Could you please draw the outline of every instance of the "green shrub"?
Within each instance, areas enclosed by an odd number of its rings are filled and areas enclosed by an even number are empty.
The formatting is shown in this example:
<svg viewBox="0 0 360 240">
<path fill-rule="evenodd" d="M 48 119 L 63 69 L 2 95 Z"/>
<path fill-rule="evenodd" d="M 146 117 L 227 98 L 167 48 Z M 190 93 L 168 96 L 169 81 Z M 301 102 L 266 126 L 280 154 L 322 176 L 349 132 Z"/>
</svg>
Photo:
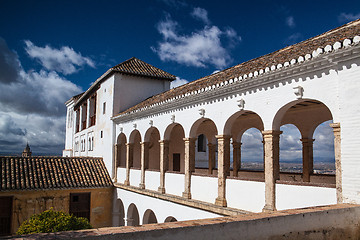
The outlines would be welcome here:
<svg viewBox="0 0 360 240">
<path fill-rule="evenodd" d="M 30 234 L 35 233 L 46 233 L 64 231 L 86 229 L 92 228 L 87 218 L 77 217 L 73 215 L 68 214 L 61 211 L 53 211 L 52 207 L 51 209 L 43 212 L 39 214 L 36 214 L 30 217 L 30 219 L 22 223 L 17 232 L 18 235 Z"/>
</svg>

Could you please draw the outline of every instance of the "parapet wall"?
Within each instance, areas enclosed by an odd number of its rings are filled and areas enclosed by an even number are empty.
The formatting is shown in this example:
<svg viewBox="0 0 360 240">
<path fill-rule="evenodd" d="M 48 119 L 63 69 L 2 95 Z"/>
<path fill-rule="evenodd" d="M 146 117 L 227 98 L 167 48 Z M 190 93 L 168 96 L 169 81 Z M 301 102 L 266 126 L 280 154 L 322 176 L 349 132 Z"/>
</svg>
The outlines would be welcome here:
<svg viewBox="0 0 360 240">
<path fill-rule="evenodd" d="M 360 205 L 339 204 L 339 205 L 302 209 L 288 210 L 270 213 L 260 213 L 218 218 L 158 224 L 150 224 L 137 227 L 120 227 L 106 228 L 49 234 L 45 234 L 31 235 L 29 239 L 37 239 L 58 238 L 64 239 L 75 238 L 98 239 L 185 239 L 207 240 L 214 239 L 360 239 Z"/>
</svg>

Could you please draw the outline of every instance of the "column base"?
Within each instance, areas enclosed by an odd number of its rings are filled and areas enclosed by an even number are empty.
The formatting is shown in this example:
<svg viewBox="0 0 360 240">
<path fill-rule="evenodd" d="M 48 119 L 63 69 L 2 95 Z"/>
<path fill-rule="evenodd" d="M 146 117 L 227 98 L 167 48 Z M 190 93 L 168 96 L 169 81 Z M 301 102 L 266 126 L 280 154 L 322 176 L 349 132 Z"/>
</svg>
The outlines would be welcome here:
<svg viewBox="0 0 360 240">
<path fill-rule="evenodd" d="M 141 183 L 139 184 L 139 188 L 144 189 L 145 189 L 145 184 Z"/>
<path fill-rule="evenodd" d="M 182 197 L 189 199 L 191 199 L 191 193 L 189 192 L 183 192 L 182 195 Z"/>
<path fill-rule="evenodd" d="M 215 201 L 215 205 L 217 205 L 223 207 L 227 207 L 227 200 L 225 198 L 221 198 L 217 197 Z"/>
<path fill-rule="evenodd" d="M 163 194 L 165 194 L 165 187 L 158 187 L 158 191 Z"/>
<path fill-rule="evenodd" d="M 129 186 L 130 184 L 129 180 L 125 180 L 124 183 L 124 185 Z"/>
<path fill-rule="evenodd" d="M 262 212 L 272 212 L 277 211 L 276 207 L 267 205 L 266 204 L 262 210 Z"/>
</svg>

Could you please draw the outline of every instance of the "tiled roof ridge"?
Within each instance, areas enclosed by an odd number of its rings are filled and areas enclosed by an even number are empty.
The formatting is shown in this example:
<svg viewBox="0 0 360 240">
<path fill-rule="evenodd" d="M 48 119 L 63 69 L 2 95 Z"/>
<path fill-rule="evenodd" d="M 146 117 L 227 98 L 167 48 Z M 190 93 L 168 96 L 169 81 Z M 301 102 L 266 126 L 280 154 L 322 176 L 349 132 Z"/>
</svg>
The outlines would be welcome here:
<svg viewBox="0 0 360 240">
<path fill-rule="evenodd" d="M 172 80 L 171 81 L 176 79 L 176 76 L 173 75 L 148 63 L 145 62 L 135 57 L 133 57 L 111 68 L 112 70 L 123 73 L 150 77 L 155 78 L 159 78 L 163 79 Z M 126 66 L 129 65 L 131 66 Z"/>
<path fill-rule="evenodd" d="M 0 191 L 36 190 L 50 190 L 76 188 L 89 188 L 110 187 L 114 185 L 107 171 L 102 158 L 84 157 L 53 157 L 41 156 L 29 157 L 7 156 L 0 156 Z M 92 173 L 96 168 L 96 174 Z"/>
<path fill-rule="evenodd" d="M 224 85 L 231 84 L 235 82 L 253 78 L 263 74 L 278 70 L 278 69 L 306 61 L 317 57 L 321 54 L 328 53 L 335 51 L 341 48 L 346 48 L 352 45 L 360 44 L 360 19 L 353 21 L 341 26 L 303 41 L 242 63 L 228 68 L 219 72 L 209 75 L 167 91 L 153 96 L 126 110 L 113 117 L 125 115 L 141 111 L 161 105 L 164 103 L 188 96 L 220 87 Z M 291 57 L 286 55 L 286 53 L 291 54 Z M 252 64 L 256 66 L 247 66 Z"/>
</svg>

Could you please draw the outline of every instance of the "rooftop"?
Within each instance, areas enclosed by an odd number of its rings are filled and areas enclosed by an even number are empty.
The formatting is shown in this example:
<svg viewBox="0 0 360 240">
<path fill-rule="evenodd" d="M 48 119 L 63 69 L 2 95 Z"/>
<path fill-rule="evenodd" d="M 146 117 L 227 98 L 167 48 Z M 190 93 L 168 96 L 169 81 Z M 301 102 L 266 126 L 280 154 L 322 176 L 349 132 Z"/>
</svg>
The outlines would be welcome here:
<svg viewBox="0 0 360 240">
<path fill-rule="evenodd" d="M 67 189 L 70 188 L 89 188 L 108 187 L 113 186 L 112 182 L 104 164 L 102 158 L 77 158 L 55 157 L 9 157 L 0 157 L 0 191 L 31 190 Z"/>
<path fill-rule="evenodd" d="M 96 91 L 100 83 L 106 79 L 110 75 L 115 72 L 123 74 L 137 76 L 163 80 L 172 81 L 176 79 L 176 76 L 173 75 L 151 65 L 137 58 L 133 57 L 113 67 L 108 70 L 90 86 L 90 88 L 83 93 L 73 97 L 76 107 L 80 104 L 79 103 L 94 91 Z"/>
<path fill-rule="evenodd" d="M 257 77 L 258 75 L 265 74 L 283 67 L 287 67 L 291 65 L 298 64 L 322 53 L 327 52 L 335 51 L 346 44 L 351 44 L 351 38 L 357 44 L 360 40 L 360 19 L 354 21 L 309 39 L 274 52 L 248 61 L 229 68 L 214 74 L 210 75 L 154 96 L 118 114 L 117 116 L 128 114 L 140 110 L 160 104 L 168 100 L 174 100 L 187 94 L 196 94 L 196 91 L 201 91 L 207 88 L 214 88 L 218 85 L 222 84 L 226 81 L 234 82 L 246 79 L 250 82 L 252 77 Z"/>
</svg>

